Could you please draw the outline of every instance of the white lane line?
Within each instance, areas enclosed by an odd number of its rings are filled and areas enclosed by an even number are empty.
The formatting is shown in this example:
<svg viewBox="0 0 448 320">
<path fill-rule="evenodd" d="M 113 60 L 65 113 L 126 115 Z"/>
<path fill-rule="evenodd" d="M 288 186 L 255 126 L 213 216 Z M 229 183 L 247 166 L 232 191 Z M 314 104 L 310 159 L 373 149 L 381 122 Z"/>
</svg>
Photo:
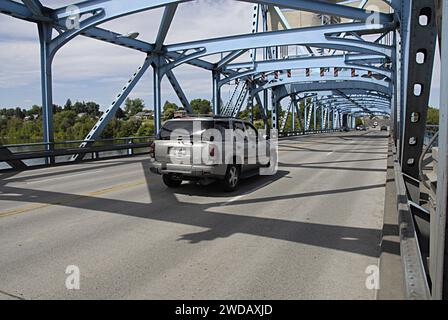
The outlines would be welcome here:
<svg viewBox="0 0 448 320">
<path fill-rule="evenodd" d="M 56 180 L 63 179 L 80 176 L 83 175 L 91 175 L 97 173 L 104 172 L 104 170 L 96 170 L 98 171 L 93 171 L 81 173 L 75 174 L 70 175 L 62 176 L 51 178 L 40 180 L 30 181 L 26 182 L 26 184 L 30 184 L 46 182 Z"/>
<path fill-rule="evenodd" d="M 235 197 L 225 202 L 220 205 L 222 207 L 229 205 L 241 199 L 250 194 L 254 193 L 259 190 L 267 186 L 273 182 L 271 181 L 269 181 L 254 189 L 252 189 L 241 195 Z"/>
</svg>

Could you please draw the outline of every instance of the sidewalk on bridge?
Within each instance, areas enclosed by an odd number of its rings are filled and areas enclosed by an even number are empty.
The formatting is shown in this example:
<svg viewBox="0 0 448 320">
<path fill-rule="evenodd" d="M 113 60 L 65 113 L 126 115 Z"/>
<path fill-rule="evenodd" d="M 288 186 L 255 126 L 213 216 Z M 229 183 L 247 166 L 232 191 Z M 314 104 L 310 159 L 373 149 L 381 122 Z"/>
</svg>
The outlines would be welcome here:
<svg viewBox="0 0 448 320">
<path fill-rule="evenodd" d="M 398 220 L 398 211 L 396 205 L 397 198 L 394 173 L 394 162 L 391 144 L 390 145 L 388 155 L 386 190 L 385 202 L 384 219 L 383 234 L 381 246 L 380 267 L 380 289 L 377 293 L 377 300 L 404 300 L 404 284 L 403 271 L 400 250 L 400 242 Z"/>
</svg>

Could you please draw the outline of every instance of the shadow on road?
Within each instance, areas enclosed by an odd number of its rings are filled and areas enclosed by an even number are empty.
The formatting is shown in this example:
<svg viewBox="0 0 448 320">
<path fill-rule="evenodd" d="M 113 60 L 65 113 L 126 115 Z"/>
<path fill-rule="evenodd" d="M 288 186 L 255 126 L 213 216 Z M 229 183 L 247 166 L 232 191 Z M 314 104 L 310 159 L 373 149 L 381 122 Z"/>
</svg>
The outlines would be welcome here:
<svg viewBox="0 0 448 320">
<path fill-rule="evenodd" d="M 5 200 L 33 203 L 51 204 L 83 210 L 89 210 L 140 218 L 205 228 L 207 230 L 195 233 L 181 235 L 176 241 L 187 241 L 193 244 L 201 242 L 230 237 L 235 234 L 245 234 L 344 251 L 372 257 L 380 257 L 380 246 L 381 230 L 317 224 L 307 222 L 251 216 L 256 208 L 252 205 L 261 204 L 270 205 L 275 213 L 275 202 L 282 200 L 296 200 L 314 197 L 369 190 L 379 188 L 385 188 L 383 184 L 363 186 L 358 187 L 287 195 L 279 194 L 263 198 L 235 200 L 232 204 L 240 206 L 240 213 L 215 212 L 227 204 L 224 200 L 211 203 L 203 204 L 180 202 L 175 194 L 211 196 L 219 198 L 225 196 L 218 190 L 217 186 L 207 187 L 205 193 L 203 187 L 187 185 L 174 192 L 149 182 L 156 177 L 149 170 L 148 161 L 141 161 L 142 171 L 147 182 L 148 191 L 152 199 L 151 203 L 144 203 L 113 199 L 107 199 L 90 196 L 82 196 L 61 192 L 37 190 L 20 187 L 14 187 L 3 184 L 1 187 L 0 200 Z M 259 188 L 266 184 L 286 177 L 289 172 L 281 171 L 275 176 L 250 179 L 243 183 L 241 193 L 250 194 L 251 190 Z M 397 252 L 397 248 L 385 248 L 393 253 Z"/>
</svg>

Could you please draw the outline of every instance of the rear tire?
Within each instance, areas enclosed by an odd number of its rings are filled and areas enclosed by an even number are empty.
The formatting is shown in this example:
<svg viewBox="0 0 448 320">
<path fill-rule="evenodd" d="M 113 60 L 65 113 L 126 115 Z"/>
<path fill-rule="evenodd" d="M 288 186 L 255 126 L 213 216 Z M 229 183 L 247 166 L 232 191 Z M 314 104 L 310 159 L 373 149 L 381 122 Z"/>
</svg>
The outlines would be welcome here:
<svg viewBox="0 0 448 320">
<path fill-rule="evenodd" d="M 240 173 L 241 171 L 238 165 L 233 164 L 229 165 L 228 165 L 225 177 L 222 183 L 223 190 L 227 192 L 232 192 L 236 190 L 237 190 L 240 180 Z"/>
<path fill-rule="evenodd" d="M 178 179 L 173 179 L 172 175 L 168 174 L 164 174 L 162 178 L 165 185 L 170 188 L 177 188 L 182 184 L 182 180 Z"/>
</svg>

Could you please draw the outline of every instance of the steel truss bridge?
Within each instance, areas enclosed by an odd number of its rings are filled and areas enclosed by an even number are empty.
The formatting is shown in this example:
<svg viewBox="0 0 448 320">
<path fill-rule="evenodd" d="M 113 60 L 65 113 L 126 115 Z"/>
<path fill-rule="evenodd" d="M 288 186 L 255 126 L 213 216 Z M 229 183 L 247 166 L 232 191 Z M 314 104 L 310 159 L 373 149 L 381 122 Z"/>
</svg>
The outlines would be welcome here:
<svg viewBox="0 0 448 320">
<path fill-rule="evenodd" d="M 0 0 L 0 12 L 15 18 L 35 23 L 39 31 L 40 49 L 44 140 L 45 152 L 41 153 L 52 164 L 56 155 L 53 127 L 53 110 L 52 65 L 58 51 L 76 37 L 86 37 L 147 54 L 145 59 L 121 90 L 79 147 L 72 150 L 73 161 L 81 160 L 99 139 L 103 130 L 145 73 L 152 70 L 155 122 L 156 133 L 160 130 L 162 101 L 161 82 L 166 76 L 188 114 L 193 112 L 187 98 L 188 92 L 174 75 L 177 67 L 186 64 L 209 71 L 213 88 L 213 114 L 236 117 L 247 108 L 253 121 L 254 104 L 259 104 L 266 128 L 278 129 L 282 135 L 289 135 L 338 130 L 344 127 L 354 128 L 356 118 L 368 116 L 384 116 L 391 119 L 398 192 L 398 208 L 400 212 L 401 251 L 406 278 L 406 297 L 417 299 L 429 298 L 440 299 L 446 289 L 445 238 L 447 198 L 447 101 L 447 79 L 448 17 L 448 1 L 436 0 L 382 0 L 388 10 L 372 11 L 368 8 L 369 1 L 238 0 L 253 3 L 253 29 L 246 34 L 166 45 L 165 41 L 178 6 L 190 0 L 89 0 L 54 9 L 43 6 L 38 0 Z M 433 211 L 421 208 L 422 175 L 419 166 L 424 147 L 428 109 L 437 39 L 441 45 L 442 69 L 441 125 L 440 129 L 437 189 Z M 101 27 L 102 23 L 159 8 L 165 8 L 155 42 L 145 42 L 132 35 L 125 36 Z M 314 13 L 323 19 L 321 25 L 295 28 L 291 26 L 284 14 L 287 9 Z M 428 256 L 423 253 L 417 237 L 423 237 L 416 222 L 417 215 L 430 223 Z M 8 150 L 2 149 L 3 156 L 11 167 L 20 169 L 26 167 L 22 161 L 29 158 L 12 155 Z M 230 84 L 235 89 L 227 102 L 221 98 L 222 87 Z M 269 23 L 275 18 L 280 22 L 281 30 L 272 30 Z M 287 124 L 291 119 L 292 127 L 287 130 Z M 119 147 L 125 150 L 127 142 Z"/>
</svg>

